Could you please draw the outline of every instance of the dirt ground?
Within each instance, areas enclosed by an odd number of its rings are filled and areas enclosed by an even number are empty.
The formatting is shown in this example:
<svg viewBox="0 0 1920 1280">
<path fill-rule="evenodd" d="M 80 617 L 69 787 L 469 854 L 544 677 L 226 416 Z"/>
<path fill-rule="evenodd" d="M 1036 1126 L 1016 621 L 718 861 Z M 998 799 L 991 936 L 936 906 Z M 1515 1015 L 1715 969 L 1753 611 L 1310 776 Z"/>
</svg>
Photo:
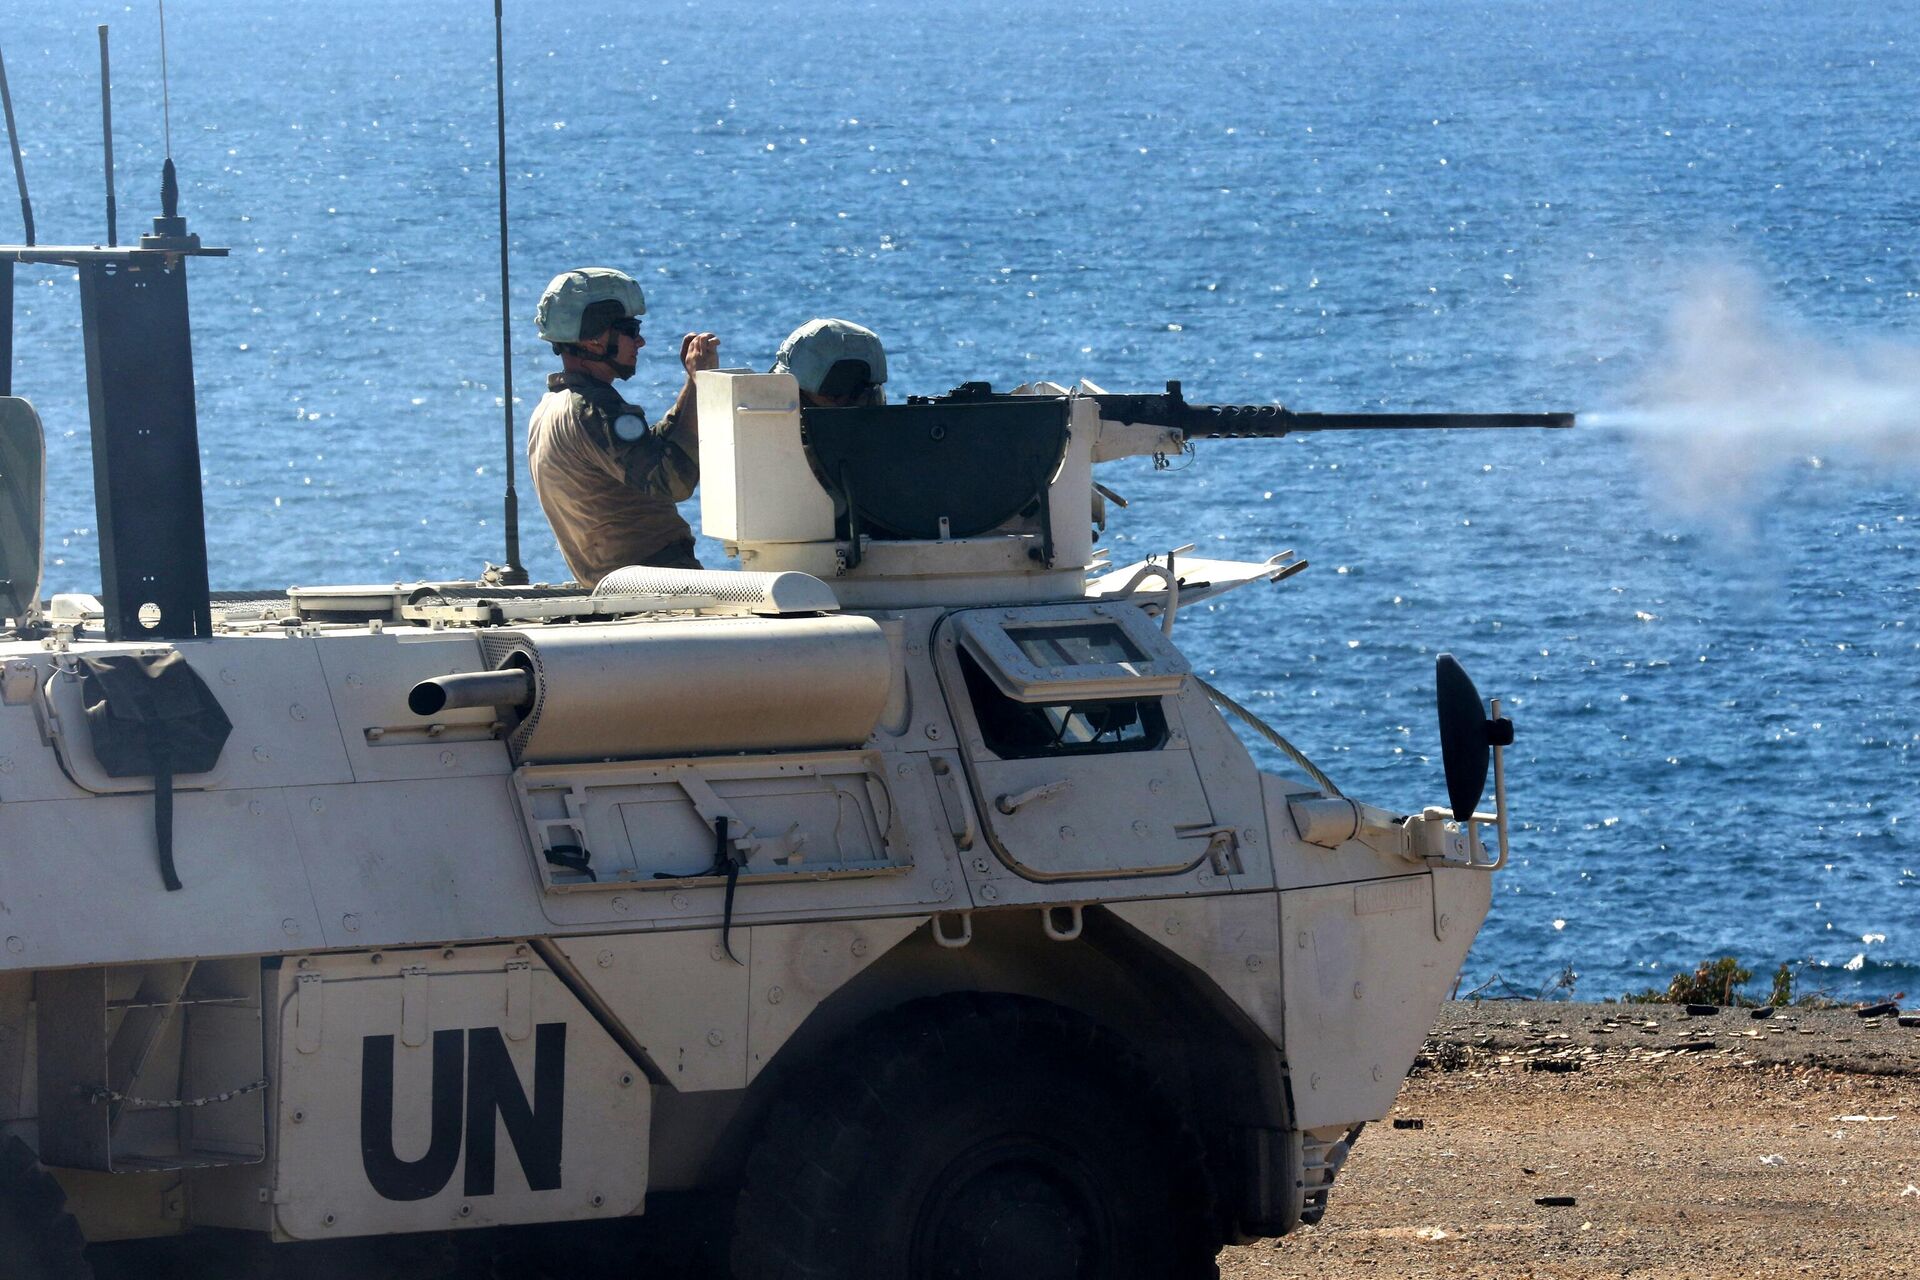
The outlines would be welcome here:
<svg viewBox="0 0 1920 1280">
<path fill-rule="evenodd" d="M 1838 1012 L 1782 1011 L 1763 1021 L 1737 1009 L 1692 1019 L 1671 1006 L 1450 1005 L 1388 1122 L 1368 1127 L 1342 1174 L 1323 1222 L 1280 1241 L 1227 1250 L 1220 1267 L 1227 1280 L 1341 1276 L 1388 1280 L 1459 1276 L 1565 1278 L 1896 1277 L 1920 1271 L 1920 1028 Z"/>
</svg>

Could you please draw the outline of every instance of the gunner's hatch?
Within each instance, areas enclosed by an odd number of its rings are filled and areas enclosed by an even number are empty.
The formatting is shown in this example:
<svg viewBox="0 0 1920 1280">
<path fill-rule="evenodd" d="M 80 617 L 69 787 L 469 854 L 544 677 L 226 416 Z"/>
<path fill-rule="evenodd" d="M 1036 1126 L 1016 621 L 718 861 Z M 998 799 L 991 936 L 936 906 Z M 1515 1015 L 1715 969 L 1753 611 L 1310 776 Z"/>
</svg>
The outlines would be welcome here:
<svg viewBox="0 0 1920 1280">
<path fill-rule="evenodd" d="M 0 397 L 0 619 L 12 619 L 17 624 L 37 612 L 43 564 L 45 463 L 43 427 L 33 406 L 22 397 Z"/>
</svg>

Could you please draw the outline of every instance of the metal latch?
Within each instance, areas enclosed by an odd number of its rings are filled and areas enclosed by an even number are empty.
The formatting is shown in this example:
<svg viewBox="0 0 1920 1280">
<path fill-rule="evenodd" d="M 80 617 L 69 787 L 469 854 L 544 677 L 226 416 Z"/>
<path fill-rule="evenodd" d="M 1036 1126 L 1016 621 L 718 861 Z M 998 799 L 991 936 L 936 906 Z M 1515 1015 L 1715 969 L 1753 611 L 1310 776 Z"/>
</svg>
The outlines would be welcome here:
<svg viewBox="0 0 1920 1280">
<path fill-rule="evenodd" d="M 322 1038 L 322 991 L 323 977 L 317 973 L 302 973 L 295 978 L 295 994 L 296 1047 L 300 1053 L 309 1054 L 319 1052 Z"/>
</svg>

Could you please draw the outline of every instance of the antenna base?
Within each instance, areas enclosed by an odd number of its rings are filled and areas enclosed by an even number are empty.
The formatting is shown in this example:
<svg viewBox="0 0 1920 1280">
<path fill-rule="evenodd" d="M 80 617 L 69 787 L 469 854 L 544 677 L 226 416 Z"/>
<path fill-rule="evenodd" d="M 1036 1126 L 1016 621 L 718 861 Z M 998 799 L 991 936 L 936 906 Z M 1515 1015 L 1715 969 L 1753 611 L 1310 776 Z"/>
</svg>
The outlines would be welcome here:
<svg viewBox="0 0 1920 1280">
<path fill-rule="evenodd" d="M 151 233 L 143 234 L 140 238 L 140 248 L 149 250 L 180 251 L 198 250 L 201 246 L 200 237 L 195 233 L 188 233 L 185 217 L 156 216 L 152 219 L 153 229 Z"/>
</svg>

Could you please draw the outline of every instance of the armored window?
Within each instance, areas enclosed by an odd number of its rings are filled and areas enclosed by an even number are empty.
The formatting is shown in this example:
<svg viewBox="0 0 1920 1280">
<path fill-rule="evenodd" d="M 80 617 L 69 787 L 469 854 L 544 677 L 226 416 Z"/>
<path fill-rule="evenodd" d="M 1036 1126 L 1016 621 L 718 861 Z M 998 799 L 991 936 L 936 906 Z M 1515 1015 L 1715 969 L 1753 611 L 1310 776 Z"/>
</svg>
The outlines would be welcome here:
<svg viewBox="0 0 1920 1280">
<path fill-rule="evenodd" d="M 1155 750 L 1165 744 L 1168 734 L 1167 720 L 1157 698 L 1079 700 L 1055 702 L 1022 702 L 1005 695 L 971 654 L 963 651 L 958 658 L 984 743 L 991 752 L 1005 760 Z"/>
</svg>

